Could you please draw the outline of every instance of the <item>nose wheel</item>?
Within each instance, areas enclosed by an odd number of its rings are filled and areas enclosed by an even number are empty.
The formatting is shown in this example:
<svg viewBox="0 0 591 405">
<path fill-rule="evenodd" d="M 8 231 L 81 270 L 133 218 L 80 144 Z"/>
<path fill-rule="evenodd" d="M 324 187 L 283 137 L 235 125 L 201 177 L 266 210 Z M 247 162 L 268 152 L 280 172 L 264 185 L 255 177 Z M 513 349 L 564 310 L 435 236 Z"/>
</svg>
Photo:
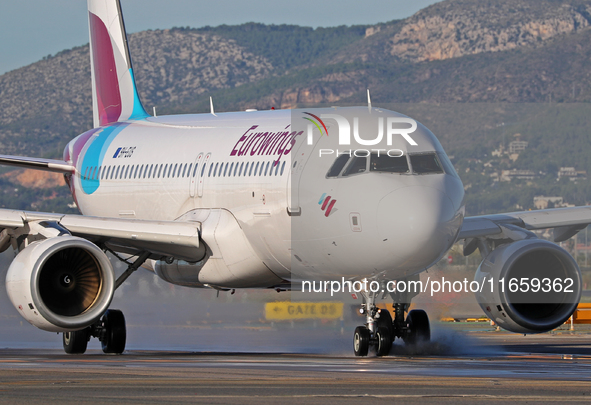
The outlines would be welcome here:
<svg viewBox="0 0 591 405">
<path fill-rule="evenodd" d="M 375 303 L 376 293 L 362 293 L 365 302 L 361 306 L 360 313 L 366 315 L 366 324 L 355 329 L 354 338 L 354 350 L 355 356 L 367 356 L 370 349 L 374 349 L 378 357 L 389 355 L 395 338 L 400 338 L 409 346 L 430 342 L 430 325 L 428 316 L 424 310 L 412 310 L 405 316 L 410 303 L 394 302 L 394 319 L 388 310 L 376 307 Z"/>
</svg>

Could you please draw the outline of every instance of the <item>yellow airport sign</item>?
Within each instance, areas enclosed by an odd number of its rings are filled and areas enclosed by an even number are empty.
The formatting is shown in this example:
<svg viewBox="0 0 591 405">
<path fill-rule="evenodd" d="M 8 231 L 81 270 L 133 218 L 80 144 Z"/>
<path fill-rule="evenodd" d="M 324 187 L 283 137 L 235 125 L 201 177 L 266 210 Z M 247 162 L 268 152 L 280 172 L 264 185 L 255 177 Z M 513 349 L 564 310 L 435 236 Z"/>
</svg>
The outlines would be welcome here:
<svg viewBox="0 0 591 405">
<path fill-rule="evenodd" d="M 343 302 L 298 302 L 284 301 L 282 302 L 271 302 L 265 304 L 265 316 L 267 320 L 283 320 L 306 319 L 337 319 L 342 317 L 343 313 Z"/>
</svg>

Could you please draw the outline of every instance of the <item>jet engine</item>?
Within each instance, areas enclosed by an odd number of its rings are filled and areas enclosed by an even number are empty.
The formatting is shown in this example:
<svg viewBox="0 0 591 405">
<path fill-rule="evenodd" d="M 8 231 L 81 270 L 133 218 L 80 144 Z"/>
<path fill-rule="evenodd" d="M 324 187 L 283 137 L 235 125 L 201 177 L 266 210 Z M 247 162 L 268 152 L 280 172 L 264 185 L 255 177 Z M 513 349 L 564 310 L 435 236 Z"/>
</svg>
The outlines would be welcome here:
<svg viewBox="0 0 591 405">
<path fill-rule="evenodd" d="M 82 238 L 66 235 L 33 242 L 21 251 L 12 262 L 6 275 L 6 286 L 8 294 L 13 304 L 24 318 L 33 325 L 46 331 L 61 332 L 80 330 L 96 322 L 107 310 L 113 297 L 115 284 L 115 276 L 110 261 L 101 249 L 92 243 Z"/>
<path fill-rule="evenodd" d="M 476 295 L 476 299 L 487 316 L 504 329 L 519 333 L 541 333 L 554 329 L 567 321 L 577 307 L 581 294 L 581 273 L 575 261 L 569 253 L 554 243 L 537 239 L 528 239 L 502 245 L 490 253 L 481 263 L 474 278 L 482 288 Z"/>
</svg>

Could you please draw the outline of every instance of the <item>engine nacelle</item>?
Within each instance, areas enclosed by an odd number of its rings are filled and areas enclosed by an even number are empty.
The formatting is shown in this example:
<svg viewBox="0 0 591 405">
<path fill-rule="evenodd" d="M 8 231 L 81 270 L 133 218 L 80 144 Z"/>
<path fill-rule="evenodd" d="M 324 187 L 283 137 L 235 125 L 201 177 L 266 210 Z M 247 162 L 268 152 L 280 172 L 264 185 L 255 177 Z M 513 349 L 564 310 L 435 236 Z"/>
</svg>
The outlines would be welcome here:
<svg viewBox="0 0 591 405">
<path fill-rule="evenodd" d="M 75 331 L 90 325 L 99 319 L 109 307 L 114 294 L 115 276 L 109 259 L 96 245 L 84 239 L 67 235 L 33 242 L 19 253 L 10 265 L 6 278 L 6 286 L 8 294 L 13 304 L 24 318 L 33 325 L 43 330 L 55 332 Z"/>
<path fill-rule="evenodd" d="M 481 292 L 476 293 L 476 299 L 487 316 L 504 329 L 519 333 L 540 333 L 550 331 L 567 321 L 577 307 L 581 294 L 581 273 L 575 261 L 569 253 L 557 245 L 548 241 L 536 239 L 528 239 L 500 246 L 485 258 L 478 268 L 475 278 L 483 288 Z"/>
</svg>

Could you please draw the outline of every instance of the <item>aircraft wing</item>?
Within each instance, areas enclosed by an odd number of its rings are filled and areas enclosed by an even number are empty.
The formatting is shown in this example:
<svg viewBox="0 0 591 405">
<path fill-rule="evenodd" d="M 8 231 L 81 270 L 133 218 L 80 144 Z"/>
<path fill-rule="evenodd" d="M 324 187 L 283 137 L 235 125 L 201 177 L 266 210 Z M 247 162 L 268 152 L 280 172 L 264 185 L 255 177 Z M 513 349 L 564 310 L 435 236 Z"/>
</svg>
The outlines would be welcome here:
<svg viewBox="0 0 591 405">
<path fill-rule="evenodd" d="M 135 254 L 146 251 L 151 253 L 151 258 L 158 259 L 164 256 L 170 256 L 189 261 L 199 260 L 200 242 L 201 222 L 193 222 L 157 221 L 57 214 L 0 209 L 0 228 L 6 228 L 10 233 L 23 234 L 38 233 L 45 236 L 57 236 L 46 234 L 65 230 L 73 235 L 85 238 L 99 245 L 104 245 L 115 251 L 126 253 Z"/>
<path fill-rule="evenodd" d="M 3 165 L 14 166 L 23 168 L 27 168 L 67 174 L 75 172 L 75 167 L 65 161 L 57 160 L 16 156 L 4 155 L 0 155 L 0 164 Z"/>
<path fill-rule="evenodd" d="M 464 239 L 485 238 L 490 237 L 494 238 L 511 237 L 508 233 L 518 228 L 528 231 L 540 229 L 554 228 L 554 242 L 561 242 L 568 239 L 591 223 L 591 206 L 582 206 L 578 207 L 572 207 L 518 212 L 470 217 L 465 218 L 457 240 Z"/>
</svg>

